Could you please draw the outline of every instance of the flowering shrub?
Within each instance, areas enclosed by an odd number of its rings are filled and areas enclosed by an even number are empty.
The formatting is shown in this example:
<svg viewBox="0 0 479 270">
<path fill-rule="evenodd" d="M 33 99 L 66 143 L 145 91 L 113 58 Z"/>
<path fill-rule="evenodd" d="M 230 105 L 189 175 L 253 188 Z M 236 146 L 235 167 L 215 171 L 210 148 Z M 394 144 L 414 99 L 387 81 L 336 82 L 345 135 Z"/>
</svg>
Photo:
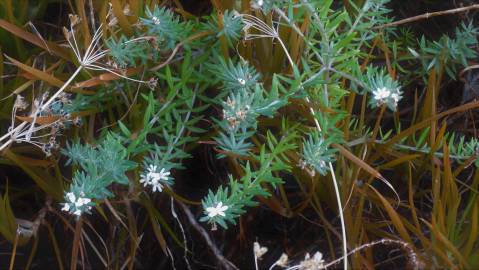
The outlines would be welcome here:
<svg viewBox="0 0 479 270">
<path fill-rule="evenodd" d="M 349 250 L 374 237 L 403 238 L 398 243 L 412 252 L 421 249 L 419 260 L 446 265 L 449 258 L 463 266 L 468 265 L 461 252 L 470 255 L 477 251 L 477 241 L 468 241 L 464 234 L 475 232 L 455 223 L 477 222 L 476 194 L 468 193 L 467 209 L 460 216 L 457 211 L 463 191 L 457 188 L 456 178 L 473 162 L 478 168 L 479 140 L 446 131 L 446 125 L 440 128 L 438 119 L 456 112 L 476 108 L 476 102 L 456 110 L 440 112 L 436 102 L 443 74 L 454 79 L 460 69 L 467 71 L 469 62 L 476 58 L 477 30 L 472 23 L 459 25 L 453 37 L 443 36 L 439 41 L 400 39 L 406 33 L 387 25 L 393 21 L 386 0 L 346 1 L 320 1 L 254 0 L 250 1 L 214 1 L 214 11 L 201 17 L 184 10 L 178 1 L 176 9 L 167 4 L 150 4 L 139 1 L 96 3 L 103 11 L 96 13 L 92 5 L 88 21 L 84 11 L 70 17 L 69 26 L 63 29 L 64 39 L 62 46 L 26 35 L 35 44 L 48 50 L 52 55 L 38 57 L 44 67 L 22 63 L 7 56 L 12 65 L 27 73 L 26 82 L 12 91 L 8 125 L 0 140 L 6 159 L 22 168 L 47 196 L 49 212 L 61 209 L 65 223 L 75 220 L 75 240 L 83 238 L 82 222 L 98 215 L 108 220 L 110 214 L 122 225 L 120 241 L 129 242 L 131 256 L 115 251 L 113 260 L 123 260 L 132 269 L 139 260 L 133 260 L 143 237 L 140 232 L 149 224 L 164 253 L 171 255 L 166 241 L 174 241 L 187 251 L 185 231 L 175 210 L 175 204 L 199 205 L 201 216 L 194 217 L 213 230 L 232 228 L 240 219 L 243 231 L 252 208 L 267 209 L 284 218 L 301 218 L 310 221 L 310 212 L 318 213 L 331 248 L 341 244 L 343 267 L 369 268 L 373 262 L 363 263 L 361 255 L 348 262 Z M 189 162 L 197 162 L 196 150 L 207 145 L 209 164 L 222 162 L 226 174 L 213 171 L 211 179 L 198 179 L 197 195 L 183 194 Z M 426 169 L 434 180 L 421 199 L 421 205 L 434 204 L 435 216 L 415 210 L 413 193 Z M 315 252 L 288 269 L 324 269 L 328 263 L 321 252 Z M 428 103 L 423 109 L 414 106 L 411 119 L 400 118 L 408 101 Z M 39 153 L 31 151 L 32 158 L 24 158 L 24 143 L 34 146 L 47 156 L 43 163 L 37 160 Z M 164 216 L 170 214 L 178 223 L 185 243 L 180 241 Z M 409 85 L 419 80 L 425 92 L 418 98 Z M 256 244 L 254 248 L 255 263 L 266 254 L 267 249 Z M 273 266 L 288 267 L 289 257 L 284 253 Z M 14 226 L 0 222 L 0 233 L 8 235 Z M 475 180 L 467 185 L 468 190 L 477 190 L 476 171 L 469 173 Z M 9 216 L 8 204 L 0 206 L 0 217 Z M 410 233 L 419 233 L 429 229 L 432 239 L 423 235 L 413 238 Z M 39 89 L 26 94 L 28 86 L 37 86 L 37 79 L 42 81 Z M 386 219 L 382 227 L 373 222 L 378 218 Z M 0 21 L 0 27 L 11 30 L 15 28 Z M 400 199 L 386 197 L 389 191 L 397 194 Z M 436 229 L 437 218 L 447 220 Z M 443 204 L 448 214 L 435 209 Z M 77 245 L 72 254 L 73 259 L 79 254 Z M 61 59 L 49 67 L 53 57 Z M 406 175 L 410 181 L 404 191 Z M 383 173 L 394 169 L 401 173 Z M 149 222 L 137 221 L 146 216 Z M 424 163 L 420 157 L 432 158 Z M 406 67 L 417 65 L 414 71 Z"/>
</svg>

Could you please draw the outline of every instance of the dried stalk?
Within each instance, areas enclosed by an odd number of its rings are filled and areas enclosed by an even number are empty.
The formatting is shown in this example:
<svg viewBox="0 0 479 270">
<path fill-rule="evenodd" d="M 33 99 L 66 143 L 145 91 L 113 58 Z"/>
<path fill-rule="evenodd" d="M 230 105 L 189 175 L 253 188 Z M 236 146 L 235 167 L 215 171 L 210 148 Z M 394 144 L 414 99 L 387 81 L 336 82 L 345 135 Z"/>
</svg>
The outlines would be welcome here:
<svg viewBox="0 0 479 270">
<path fill-rule="evenodd" d="M 384 24 L 380 26 L 374 27 L 376 29 L 380 29 L 388 27 L 395 26 L 425 19 L 428 19 L 433 17 L 446 15 L 459 13 L 466 12 L 470 10 L 479 9 L 479 4 L 476 4 L 465 7 L 447 10 L 428 13 L 423 14 L 411 17 L 397 21 L 390 23 Z"/>
</svg>

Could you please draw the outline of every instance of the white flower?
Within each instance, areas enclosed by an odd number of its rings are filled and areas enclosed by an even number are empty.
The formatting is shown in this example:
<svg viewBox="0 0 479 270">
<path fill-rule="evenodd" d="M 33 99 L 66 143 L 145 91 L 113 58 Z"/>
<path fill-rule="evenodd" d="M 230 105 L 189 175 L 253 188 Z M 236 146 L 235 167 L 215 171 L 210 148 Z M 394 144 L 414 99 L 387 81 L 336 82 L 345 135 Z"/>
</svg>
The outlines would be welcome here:
<svg viewBox="0 0 479 270">
<path fill-rule="evenodd" d="M 220 203 L 217 203 L 216 207 L 207 207 L 206 210 L 207 214 L 208 212 L 208 217 L 212 218 L 218 215 L 222 216 L 223 217 L 225 216 L 225 212 L 229 207 L 225 205 L 223 207 L 223 203 L 222 202 L 218 202 Z"/>
<path fill-rule="evenodd" d="M 374 98 L 375 100 L 380 103 L 384 103 L 386 99 L 390 97 L 391 93 L 391 90 L 386 88 L 387 87 L 384 87 L 377 89 L 374 91 L 373 90 Z"/>
<path fill-rule="evenodd" d="M 154 17 L 153 15 L 152 20 L 153 21 L 155 25 L 159 25 L 160 23 L 159 17 L 158 19 L 155 15 Z"/>
<path fill-rule="evenodd" d="M 157 173 L 158 166 L 154 165 L 149 165 L 147 169 L 147 173 L 141 175 L 140 183 L 143 183 L 145 187 L 151 184 L 153 192 L 159 191 L 160 192 L 162 191 L 163 187 L 162 181 L 167 181 L 170 174 L 171 173 L 163 168 L 158 172 Z"/>
<path fill-rule="evenodd" d="M 64 203 L 64 205 L 62 209 L 60 210 L 68 212 L 70 210 L 70 206 L 69 203 Z"/>
<path fill-rule="evenodd" d="M 78 199 L 75 203 L 75 207 L 78 208 L 83 207 L 81 206 L 86 205 L 91 202 L 91 199 L 87 198 L 78 198 Z"/>
<path fill-rule="evenodd" d="M 154 178 L 150 184 L 152 185 L 152 191 L 154 192 L 159 191 L 157 192 L 162 192 L 163 186 L 160 182 L 159 180 L 155 179 Z"/>
<path fill-rule="evenodd" d="M 262 6 L 263 4 L 263 0 L 258 0 L 257 3 L 258 6 Z"/>
<path fill-rule="evenodd" d="M 238 82 L 242 85 L 244 86 L 246 83 L 245 79 L 241 78 L 238 78 Z"/>
<path fill-rule="evenodd" d="M 149 174 L 141 174 L 140 177 L 141 177 L 140 179 L 140 183 L 143 183 L 145 187 L 151 183 L 150 177 Z"/>
<path fill-rule="evenodd" d="M 66 198 L 72 203 L 74 203 L 76 200 L 76 195 L 75 197 L 74 193 L 70 192 L 66 194 Z"/>
<path fill-rule="evenodd" d="M 164 180 L 164 181 L 168 180 L 168 176 L 170 175 L 170 172 L 165 170 L 166 169 L 162 168 L 159 173 L 153 172 L 155 173 L 150 173 L 150 178 L 151 176 L 152 181 L 160 181 Z"/>
<path fill-rule="evenodd" d="M 395 105 L 397 106 L 397 104 L 401 98 L 399 94 L 397 93 L 393 93 L 392 95 L 391 93 L 391 97 L 393 100 Z"/>
<path fill-rule="evenodd" d="M 77 198 L 73 192 L 69 192 L 65 194 L 65 198 L 67 202 L 63 204 L 63 208 L 60 210 L 64 211 L 69 212 L 75 215 L 79 216 L 86 210 L 90 210 L 91 208 L 90 204 L 92 200 L 90 198 L 82 197 L 86 195 L 82 192 L 80 193 L 80 197 Z"/>
</svg>

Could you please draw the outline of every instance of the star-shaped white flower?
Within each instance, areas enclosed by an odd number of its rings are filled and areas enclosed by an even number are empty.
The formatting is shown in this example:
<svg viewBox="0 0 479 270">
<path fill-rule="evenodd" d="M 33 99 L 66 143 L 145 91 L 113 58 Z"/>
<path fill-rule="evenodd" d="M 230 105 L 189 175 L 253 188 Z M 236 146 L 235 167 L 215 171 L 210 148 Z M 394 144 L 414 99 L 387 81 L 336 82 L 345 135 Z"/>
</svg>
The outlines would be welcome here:
<svg viewBox="0 0 479 270">
<path fill-rule="evenodd" d="M 229 207 L 225 205 L 224 206 L 222 202 L 220 202 L 214 207 L 207 207 L 206 210 L 207 214 L 208 212 L 208 217 L 212 218 L 218 215 L 225 217 L 225 212 Z"/>
<path fill-rule="evenodd" d="M 92 206 L 87 204 L 89 204 L 93 201 L 90 198 L 84 197 L 86 195 L 82 192 L 81 192 L 79 197 L 77 197 L 73 192 L 69 192 L 65 194 L 65 198 L 67 202 L 64 203 L 62 209 L 60 210 L 64 211 L 69 212 L 77 216 L 80 216 L 84 211 L 89 210 L 93 207 Z"/>
<path fill-rule="evenodd" d="M 377 89 L 374 91 L 373 90 L 374 98 L 377 102 L 384 103 L 386 99 L 390 97 L 391 93 L 390 89 L 386 88 L 387 87 L 384 87 Z"/>
<path fill-rule="evenodd" d="M 163 168 L 158 172 L 157 173 L 158 166 L 154 165 L 149 165 L 146 174 L 141 175 L 140 183 L 142 183 L 145 187 L 151 184 L 153 192 L 159 191 L 160 192 L 162 191 L 163 187 L 162 181 L 168 181 L 168 178 L 170 174 L 171 173 L 164 168 Z"/>
</svg>

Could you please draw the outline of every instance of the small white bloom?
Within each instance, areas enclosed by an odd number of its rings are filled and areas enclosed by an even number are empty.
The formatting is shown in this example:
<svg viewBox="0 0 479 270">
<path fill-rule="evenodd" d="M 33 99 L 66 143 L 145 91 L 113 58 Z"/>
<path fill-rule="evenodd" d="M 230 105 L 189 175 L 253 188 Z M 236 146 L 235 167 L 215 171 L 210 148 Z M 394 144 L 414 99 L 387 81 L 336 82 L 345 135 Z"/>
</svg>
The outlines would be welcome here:
<svg viewBox="0 0 479 270">
<path fill-rule="evenodd" d="M 64 205 L 62 209 L 60 210 L 68 212 L 70 210 L 70 206 L 69 203 L 64 203 Z"/>
<path fill-rule="evenodd" d="M 391 93 L 391 91 L 385 87 L 381 87 L 383 88 L 375 89 L 377 90 L 373 91 L 374 97 L 375 100 L 380 103 L 384 103 L 387 98 L 390 97 Z"/>
<path fill-rule="evenodd" d="M 71 192 L 70 192 L 66 194 L 66 198 L 72 203 L 74 203 L 76 200 L 76 196 Z"/>
<path fill-rule="evenodd" d="M 245 79 L 241 78 L 238 78 L 238 82 L 242 85 L 244 86 L 246 83 Z"/>
<path fill-rule="evenodd" d="M 140 179 L 140 183 L 143 183 L 145 187 L 151 183 L 151 181 L 149 175 L 150 174 L 141 174 L 140 177 L 141 177 Z"/>
<path fill-rule="evenodd" d="M 145 187 L 151 184 L 153 192 L 159 191 L 160 193 L 163 189 L 163 186 L 162 181 L 168 181 L 168 178 L 170 174 L 171 173 L 164 168 L 163 168 L 158 172 L 157 173 L 158 166 L 154 165 L 149 165 L 146 174 L 142 174 L 141 177 L 140 182 L 141 184 L 142 182 Z"/>
<path fill-rule="evenodd" d="M 258 0 L 257 3 L 258 6 L 262 6 L 263 4 L 263 0 Z"/>
<path fill-rule="evenodd" d="M 229 207 L 225 205 L 224 206 L 222 202 L 220 202 L 214 207 L 207 207 L 206 210 L 207 214 L 208 212 L 208 217 L 212 218 L 218 215 L 222 216 L 223 217 L 225 216 L 225 212 Z"/>
<path fill-rule="evenodd" d="M 152 185 L 152 191 L 154 192 L 159 191 L 157 192 L 162 192 L 163 186 L 158 180 L 154 179 L 150 184 Z"/>
<path fill-rule="evenodd" d="M 65 194 L 65 198 L 67 202 L 63 204 L 63 206 L 62 211 L 66 211 L 71 213 L 77 216 L 80 216 L 85 210 L 89 210 L 92 208 L 89 204 L 93 201 L 89 198 L 85 197 L 84 198 L 85 194 L 84 192 L 80 192 L 80 194 L 78 198 L 73 192 L 69 192 Z"/>
<path fill-rule="evenodd" d="M 399 101 L 400 99 L 400 97 L 398 93 L 397 93 L 393 93 L 392 95 L 391 93 L 391 97 L 394 101 L 396 105 Z"/>
<path fill-rule="evenodd" d="M 153 15 L 152 20 L 153 21 L 155 25 L 159 25 L 160 23 L 159 17 L 158 19 L 155 15 L 154 17 Z"/>
<path fill-rule="evenodd" d="M 156 172 L 157 168 L 157 166 L 155 165 L 149 165 L 148 167 L 148 171 L 149 173 Z"/>
<path fill-rule="evenodd" d="M 86 205 L 91 202 L 91 199 L 87 198 L 77 198 L 79 199 L 75 202 L 75 206 L 78 208 L 82 206 Z"/>
<path fill-rule="evenodd" d="M 80 200 L 77 200 L 74 204 L 77 209 L 83 206 L 83 201 L 79 199 Z"/>
<path fill-rule="evenodd" d="M 162 168 L 159 173 L 155 172 L 150 173 L 150 178 L 154 181 L 168 180 L 168 176 L 170 175 L 170 172 L 165 170 L 166 169 Z"/>
</svg>

